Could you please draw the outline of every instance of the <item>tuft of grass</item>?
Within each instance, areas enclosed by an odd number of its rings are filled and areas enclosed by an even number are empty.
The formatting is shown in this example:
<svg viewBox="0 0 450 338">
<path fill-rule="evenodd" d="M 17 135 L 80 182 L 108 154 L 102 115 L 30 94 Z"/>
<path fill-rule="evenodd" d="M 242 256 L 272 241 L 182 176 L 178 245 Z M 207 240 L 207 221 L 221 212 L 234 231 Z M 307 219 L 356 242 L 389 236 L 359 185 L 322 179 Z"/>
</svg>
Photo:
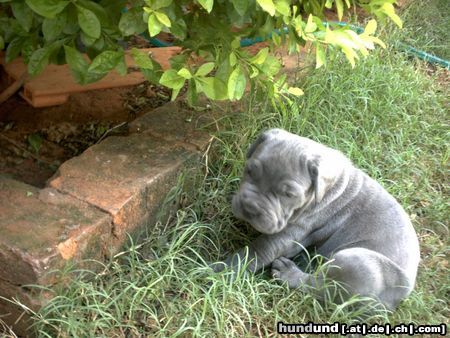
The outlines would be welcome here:
<svg viewBox="0 0 450 338">
<path fill-rule="evenodd" d="M 404 42 L 417 48 L 425 51 L 446 60 L 450 60 L 450 6 L 450 2 L 446 0 L 417 0 L 410 1 L 404 10 L 402 16 L 404 23 L 404 29 L 398 32 L 399 38 Z"/>
<path fill-rule="evenodd" d="M 197 191 L 183 191 L 182 182 L 174 191 L 173 198 L 183 197 L 186 206 L 179 210 L 168 224 L 148 225 L 153 229 L 144 243 L 137 245 L 131 239 L 128 248 L 117 255 L 97 274 L 87 271 L 66 271 L 74 282 L 52 291 L 56 295 L 37 315 L 36 329 L 39 337 L 139 337 L 143 336 L 160 337 L 192 336 L 263 337 L 276 336 L 276 322 L 294 323 L 359 322 L 435 324 L 448 323 L 449 309 L 448 225 L 449 211 L 446 202 L 448 195 L 448 143 L 447 104 L 448 90 L 423 71 L 421 63 L 414 63 L 391 49 L 377 51 L 351 69 L 345 60 L 337 59 L 324 69 L 310 71 L 300 84 L 306 94 L 291 105 L 282 105 L 274 110 L 267 102 L 251 96 L 246 109 L 222 118 L 222 129 L 216 136 L 214 161 L 210 161 L 208 176 L 197 181 Z M 207 263 L 216 261 L 249 242 L 254 234 L 247 225 L 233 218 L 230 208 L 230 196 L 238 186 L 247 147 L 263 129 L 280 127 L 339 149 L 351 158 L 354 163 L 383 184 L 401 203 L 411 217 L 420 239 L 422 257 L 415 292 L 392 314 L 376 307 L 370 315 L 356 311 L 352 304 L 368 300 L 357 298 L 340 305 L 329 303 L 322 305 L 310 295 L 290 290 L 270 279 L 266 273 L 253 275 L 242 272 L 232 281 L 227 272 L 212 274 Z"/>
</svg>

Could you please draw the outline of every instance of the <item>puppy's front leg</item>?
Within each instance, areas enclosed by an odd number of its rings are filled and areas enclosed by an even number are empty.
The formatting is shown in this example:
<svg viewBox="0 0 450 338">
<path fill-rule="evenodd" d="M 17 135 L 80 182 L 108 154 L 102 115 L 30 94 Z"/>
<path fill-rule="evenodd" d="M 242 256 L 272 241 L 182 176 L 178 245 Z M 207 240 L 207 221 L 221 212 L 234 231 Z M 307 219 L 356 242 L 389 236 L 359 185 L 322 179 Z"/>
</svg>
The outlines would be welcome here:
<svg viewBox="0 0 450 338">
<path fill-rule="evenodd" d="M 289 226 L 279 233 L 269 235 L 265 234 L 261 235 L 252 242 L 248 247 L 244 247 L 228 257 L 224 262 L 219 262 L 212 265 L 213 269 L 217 272 L 222 270 L 226 267 L 230 267 L 236 271 L 240 262 L 244 262 L 246 257 L 249 263 L 248 268 L 249 271 L 254 272 L 268 266 L 276 259 L 282 256 L 289 257 L 293 257 L 305 248 L 300 244 L 305 237 L 305 232 L 297 226 Z"/>
</svg>

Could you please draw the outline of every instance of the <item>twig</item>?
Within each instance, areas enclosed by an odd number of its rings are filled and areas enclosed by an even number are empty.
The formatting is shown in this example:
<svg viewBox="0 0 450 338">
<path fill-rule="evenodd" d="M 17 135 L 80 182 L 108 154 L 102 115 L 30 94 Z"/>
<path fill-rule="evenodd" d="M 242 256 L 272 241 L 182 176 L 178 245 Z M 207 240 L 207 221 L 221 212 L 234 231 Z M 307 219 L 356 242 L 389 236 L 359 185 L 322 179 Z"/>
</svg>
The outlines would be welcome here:
<svg viewBox="0 0 450 338">
<path fill-rule="evenodd" d="M 205 171 L 204 180 L 206 180 L 206 178 L 209 173 L 209 152 L 213 142 L 215 138 L 213 135 L 210 139 L 209 139 L 207 148 L 204 153 L 202 157 L 203 158 L 205 158 Z"/>
<path fill-rule="evenodd" d="M 38 161 L 45 163 L 49 165 L 54 165 L 54 163 L 48 161 L 43 159 L 36 155 L 31 152 L 22 146 L 20 144 L 4 135 L 0 134 L 0 138 L 1 138 L 10 143 L 19 149 L 29 154 L 29 156 L 33 158 Z"/>
<path fill-rule="evenodd" d="M 105 132 L 96 143 L 97 144 L 103 140 L 112 130 L 119 128 L 126 124 L 127 124 L 127 122 L 123 122 L 111 128 L 106 131 Z"/>
<path fill-rule="evenodd" d="M 4 102 L 19 90 L 23 85 L 25 81 L 28 77 L 28 73 L 25 71 L 22 75 L 7 88 L 0 94 L 0 105 Z"/>
</svg>

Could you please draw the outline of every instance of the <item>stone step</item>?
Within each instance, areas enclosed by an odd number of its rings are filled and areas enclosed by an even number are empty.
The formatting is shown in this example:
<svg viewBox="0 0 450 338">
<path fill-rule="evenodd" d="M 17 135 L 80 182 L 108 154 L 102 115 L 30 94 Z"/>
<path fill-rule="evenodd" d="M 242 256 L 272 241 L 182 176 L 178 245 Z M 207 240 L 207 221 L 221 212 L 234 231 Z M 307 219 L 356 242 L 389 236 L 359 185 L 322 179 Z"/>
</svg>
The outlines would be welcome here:
<svg viewBox="0 0 450 338">
<path fill-rule="evenodd" d="M 198 126 L 210 121 L 194 111 L 183 109 L 181 103 L 170 103 L 140 117 L 130 125 L 130 135 L 110 137 L 88 149 L 82 154 L 63 163 L 43 190 L 5 177 L 0 177 L 0 267 L 0 296 L 19 299 L 36 311 L 44 300 L 39 298 L 25 285 L 30 284 L 49 286 L 59 282 L 57 273 L 48 272 L 62 268 L 67 262 L 78 262 L 84 259 L 105 260 L 118 251 L 127 240 L 129 234 L 136 236 L 143 231 L 145 225 L 154 224 L 168 192 L 176 185 L 178 175 L 183 171 L 200 169 L 200 157 L 210 141 L 209 133 L 204 130 L 198 130 Z M 26 315 L 19 322 L 15 323 L 23 310 L 0 298 L 0 318 L 7 323 L 18 333 L 24 333 L 30 322 Z"/>
</svg>

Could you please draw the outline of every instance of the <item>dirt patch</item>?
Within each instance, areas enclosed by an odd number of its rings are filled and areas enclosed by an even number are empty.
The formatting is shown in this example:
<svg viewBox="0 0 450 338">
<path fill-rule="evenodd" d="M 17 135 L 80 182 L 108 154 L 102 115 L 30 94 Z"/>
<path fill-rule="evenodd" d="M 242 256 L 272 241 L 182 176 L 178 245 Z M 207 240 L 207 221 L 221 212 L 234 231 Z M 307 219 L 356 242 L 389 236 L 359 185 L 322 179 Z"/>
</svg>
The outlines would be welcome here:
<svg viewBox="0 0 450 338">
<path fill-rule="evenodd" d="M 89 147 L 109 135 L 123 135 L 127 133 L 127 123 L 151 109 L 158 107 L 170 100 L 170 93 L 165 89 L 144 83 L 133 87 L 107 89 L 73 94 L 67 103 L 59 106 L 44 108 L 33 108 L 17 94 L 13 96 L 0 106 L 0 174 L 5 174 L 23 182 L 39 187 L 43 187 L 48 178 L 52 176 L 62 162 L 80 154 Z M 1 69 L 0 93 L 7 87 L 6 76 Z"/>
</svg>

